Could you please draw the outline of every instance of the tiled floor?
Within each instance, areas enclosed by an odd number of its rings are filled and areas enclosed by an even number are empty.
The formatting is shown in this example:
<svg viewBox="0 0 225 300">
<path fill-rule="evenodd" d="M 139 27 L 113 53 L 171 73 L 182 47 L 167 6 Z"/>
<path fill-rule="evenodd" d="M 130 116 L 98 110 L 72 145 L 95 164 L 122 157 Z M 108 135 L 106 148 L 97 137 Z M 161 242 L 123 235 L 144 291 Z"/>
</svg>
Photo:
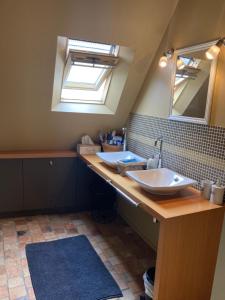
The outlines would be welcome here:
<svg viewBox="0 0 225 300">
<path fill-rule="evenodd" d="M 25 245 L 29 243 L 53 240 L 73 236 L 80 234 L 85 234 L 89 239 L 98 254 L 119 285 L 123 292 L 124 297 L 119 299 L 129 300 L 138 299 L 143 290 L 143 283 L 142 276 L 147 267 L 154 265 L 155 257 L 154 253 L 122 220 L 118 220 L 110 224 L 105 225 L 95 223 L 87 212 L 80 214 L 48 215 L 3 219 L 0 219 L 0 300 L 34 300 L 35 296 L 33 291 L 25 253 Z"/>
</svg>

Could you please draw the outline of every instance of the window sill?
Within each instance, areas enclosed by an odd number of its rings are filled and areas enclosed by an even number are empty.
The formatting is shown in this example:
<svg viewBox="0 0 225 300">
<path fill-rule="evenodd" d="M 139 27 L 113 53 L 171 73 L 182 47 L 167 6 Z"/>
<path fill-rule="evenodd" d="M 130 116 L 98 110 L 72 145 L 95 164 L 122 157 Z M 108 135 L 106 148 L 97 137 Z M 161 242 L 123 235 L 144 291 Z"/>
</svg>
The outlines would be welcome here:
<svg viewBox="0 0 225 300">
<path fill-rule="evenodd" d="M 105 105 L 97 104 L 85 104 L 71 103 L 67 103 L 63 102 L 65 103 L 59 103 L 54 106 L 51 110 L 55 112 L 68 112 L 75 113 L 94 114 L 113 115 L 116 113 L 110 109 Z"/>
</svg>

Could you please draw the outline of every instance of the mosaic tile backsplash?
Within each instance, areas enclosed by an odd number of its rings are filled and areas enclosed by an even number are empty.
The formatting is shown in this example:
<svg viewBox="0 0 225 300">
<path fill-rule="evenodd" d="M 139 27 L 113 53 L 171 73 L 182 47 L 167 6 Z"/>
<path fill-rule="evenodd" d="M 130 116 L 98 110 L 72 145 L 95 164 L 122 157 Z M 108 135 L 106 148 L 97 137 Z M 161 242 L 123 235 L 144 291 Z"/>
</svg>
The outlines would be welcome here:
<svg viewBox="0 0 225 300">
<path fill-rule="evenodd" d="M 197 188 L 200 188 L 200 181 L 203 179 L 209 179 L 215 181 L 219 178 L 221 178 L 222 183 L 225 184 L 225 128 L 209 126 L 201 124 L 188 123 L 148 116 L 131 113 L 129 117 L 128 122 L 128 149 L 146 158 L 150 157 L 155 153 L 157 153 L 158 149 L 154 147 L 154 142 L 157 137 L 163 136 L 163 167 L 167 167 L 184 175 L 192 178 L 198 181 Z"/>
</svg>

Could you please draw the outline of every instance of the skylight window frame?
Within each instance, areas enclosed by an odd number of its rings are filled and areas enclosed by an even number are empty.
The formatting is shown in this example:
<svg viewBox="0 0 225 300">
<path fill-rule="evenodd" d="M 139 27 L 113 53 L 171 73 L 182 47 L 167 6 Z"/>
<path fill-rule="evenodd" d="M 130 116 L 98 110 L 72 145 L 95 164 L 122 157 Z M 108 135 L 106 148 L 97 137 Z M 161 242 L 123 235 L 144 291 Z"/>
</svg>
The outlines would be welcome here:
<svg viewBox="0 0 225 300">
<path fill-rule="evenodd" d="M 118 53 L 119 51 L 119 46 L 111 45 L 109 53 L 100 53 L 98 48 L 98 52 L 90 51 L 83 51 L 69 48 L 69 44 L 71 40 L 67 39 L 67 57 L 66 64 L 64 70 L 62 87 L 61 98 L 61 102 L 83 103 L 104 104 L 106 99 L 112 75 L 112 71 L 117 65 L 119 61 Z M 82 67 L 90 67 L 103 69 L 101 73 L 94 84 L 93 83 L 73 81 L 67 81 L 72 67 L 76 65 Z M 100 88 L 104 83 L 104 90 L 102 96 L 97 101 L 96 99 L 92 101 L 88 99 L 67 99 L 63 98 L 62 94 L 64 89 L 77 90 L 92 91 L 97 92 Z M 100 45 L 100 43 L 90 42 L 85 43 L 91 43 L 94 45 Z M 106 43 L 101 45 L 107 45 Z M 78 41 L 77 39 L 73 41 Z"/>
<path fill-rule="evenodd" d="M 115 56 L 117 56 L 119 51 L 119 46 L 114 44 L 106 44 L 98 42 L 88 41 L 76 39 L 72 39 L 68 38 L 67 41 L 67 50 L 72 49 L 76 51 L 86 52 L 91 53 L 99 53 L 104 55 L 105 54 L 111 54 Z M 77 42 L 82 44 L 89 43 L 87 44 L 106 46 L 110 46 L 110 51 L 106 52 L 107 51 L 100 51 L 100 48 L 83 46 L 78 46 L 72 45 L 73 42 Z M 89 48 L 89 50 L 86 49 Z M 92 50 L 94 49 L 95 51 Z"/>
<path fill-rule="evenodd" d="M 99 68 L 103 70 L 101 75 L 97 79 L 95 84 L 84 83 L 80 82 L 68 81 L 67 80 L 68 77 L 72 67 L 75 65 L 73 60 L 72 59 L 71 55 L 68 55 L 68 56 L 65 68 L 63 82 L 63 88 L 70 89 L 77 89 L 94 90 L 98 90 L 103 83 L 110 75 L 112 71 L 112 68 L 108 67 L 93 66 L 93 64 L 88 64 L 84 63 L 81 65 L 79 64 L 77 65 L 85 68 L 86 67 L 92 67 Z"/>
<path fill-rule="evenodd" d="M 76 98 L 78 99 L 73 99 L 63 98 L 61 95 L 61 99 L 60 102 L 65 103 L 70 103 L 85 104 L 89 104 L 104 105 L 106 103 L 106 99 L 108 92 L 110 83 L 111 83 L 112 74 L 111 72 L 107 79 L 106 80 L 104 90 L 102 95 L 100 99 L 98 100 L 88 100 L 82 99 Z"/>
</svg>

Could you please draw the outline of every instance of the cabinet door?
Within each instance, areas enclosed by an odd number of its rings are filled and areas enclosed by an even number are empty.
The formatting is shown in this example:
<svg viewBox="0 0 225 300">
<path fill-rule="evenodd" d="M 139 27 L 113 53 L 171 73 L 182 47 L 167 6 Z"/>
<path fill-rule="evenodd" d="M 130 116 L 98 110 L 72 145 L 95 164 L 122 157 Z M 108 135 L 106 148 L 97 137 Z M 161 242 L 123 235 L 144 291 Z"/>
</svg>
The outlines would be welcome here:
<svg viewBox="0 0 225 300">
<path fill-rule="evenodd" d="M 0 160 L 0 212 L 13 212 L 18 211 L 22 209 L 23 188 L 22 175 L 22 160 L 12 159 L 6 159 L 4 160 Z"/>
<path fill-rule="evenodd" d="M 76 186 L 75 177 L 77 159 L 73 158 L 56 158 L 51 160 L 50 159 L 49 180 L 49 187 L 48 194 L 51 208 L 73 208 L 76 206 L 75 191 Z"/>
<path fill-rule="evenodd" d="M 51 160 L 47 159 L 24 159 L 23 162 L 24 189 L 24 198 L 23 209 L 28 210 L 43 209 L 50 208 L 49 193 L 49 188 L 51 187 L 50 183 L 51 167 Z"/>
<path fill-rule="evenodd" d="M 42 159 L 23 159 L 24 181 L 24 210 L 48 209 L 67 208 L 72 208 L 75 204 L 75 178 L 76 162 L 75 158 L 46 158 Z"/>
</svg>

